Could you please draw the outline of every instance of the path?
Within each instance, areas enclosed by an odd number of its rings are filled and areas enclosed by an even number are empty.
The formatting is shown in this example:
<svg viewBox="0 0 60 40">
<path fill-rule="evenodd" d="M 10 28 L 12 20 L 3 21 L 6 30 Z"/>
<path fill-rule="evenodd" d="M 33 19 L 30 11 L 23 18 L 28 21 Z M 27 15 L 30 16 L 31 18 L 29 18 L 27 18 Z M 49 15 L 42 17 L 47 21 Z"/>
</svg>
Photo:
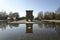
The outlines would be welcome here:
<svg viewBox="0 0 60 40">
<path fill-rule="evenodd" d="M 37 21 L 35 20 L 31 22 L 32 21 L 21 20 L 17 21 L 9 22 L 10 23 L 18 23 L 22 24 L 29 23 L 35 23 L 33 24 L 41 23 L 41 21 Z"/>
</svg>

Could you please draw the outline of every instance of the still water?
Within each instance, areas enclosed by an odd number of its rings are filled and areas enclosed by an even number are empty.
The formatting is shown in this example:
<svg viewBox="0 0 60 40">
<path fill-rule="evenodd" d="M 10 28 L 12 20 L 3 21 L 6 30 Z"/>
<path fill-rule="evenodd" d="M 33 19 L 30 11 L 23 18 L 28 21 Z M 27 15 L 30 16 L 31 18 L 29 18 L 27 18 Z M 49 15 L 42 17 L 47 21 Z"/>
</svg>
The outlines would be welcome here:
<svg viewBox="0 0 60 40">
<path fill-rule="evenodd" d="M 9 24 L 5 22 L 0 22 L 0 40 L 60 40 L 60 23 L 48 23 L 46 22 L 38 24 Z"/>
</svg>

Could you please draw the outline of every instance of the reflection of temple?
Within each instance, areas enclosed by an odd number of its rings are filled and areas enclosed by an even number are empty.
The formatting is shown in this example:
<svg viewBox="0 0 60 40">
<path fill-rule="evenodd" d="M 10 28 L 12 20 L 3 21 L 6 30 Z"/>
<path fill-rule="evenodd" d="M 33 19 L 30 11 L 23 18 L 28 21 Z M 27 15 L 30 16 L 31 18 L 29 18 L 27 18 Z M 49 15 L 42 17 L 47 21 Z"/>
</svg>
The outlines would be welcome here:
<svg viewBox="0 0 60 40">
<path fill-rule="evenodd" d="M 33 31 L 33 24 L 26 24 L 26 33 L 32 33 Z"/>
</svg>

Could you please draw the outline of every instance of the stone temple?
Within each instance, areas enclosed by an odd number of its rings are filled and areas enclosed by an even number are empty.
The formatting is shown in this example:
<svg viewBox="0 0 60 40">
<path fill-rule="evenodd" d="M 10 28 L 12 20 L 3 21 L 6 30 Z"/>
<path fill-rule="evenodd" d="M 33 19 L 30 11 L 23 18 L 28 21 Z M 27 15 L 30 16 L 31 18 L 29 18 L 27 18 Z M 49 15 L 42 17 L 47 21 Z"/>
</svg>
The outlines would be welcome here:
<svg viewBox="0 0 60 40">
<path fill-rule="evenodd" d="M 26 10 L 26 21 L 33 21 L 33 16 L 34 18 L 33 14 L 33 10 Z"/>
</svg>

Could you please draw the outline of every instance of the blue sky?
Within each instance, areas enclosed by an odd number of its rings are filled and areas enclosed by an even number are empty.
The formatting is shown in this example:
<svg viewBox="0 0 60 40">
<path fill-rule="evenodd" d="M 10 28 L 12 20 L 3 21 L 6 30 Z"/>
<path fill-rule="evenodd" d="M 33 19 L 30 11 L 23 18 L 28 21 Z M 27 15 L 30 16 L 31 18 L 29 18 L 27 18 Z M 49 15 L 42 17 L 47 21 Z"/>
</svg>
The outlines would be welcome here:
<svg viewBox="0 0 60 40">
<path fill-rule="evenodd" d="M 21 16 L 25 16 L 26 14 L 25 10 L 33 10 L 33 15 L 36 17 L 38 14 L 38 12 L 43 11 L 43 12 L 48 11 L 55 11 L 60 5 L 60 0 L 0 0 L 0 11 L 6 11 L 8 13 L 12 11 L 13 12 L 19 12 L 20 17 Z"/>
</svg>

